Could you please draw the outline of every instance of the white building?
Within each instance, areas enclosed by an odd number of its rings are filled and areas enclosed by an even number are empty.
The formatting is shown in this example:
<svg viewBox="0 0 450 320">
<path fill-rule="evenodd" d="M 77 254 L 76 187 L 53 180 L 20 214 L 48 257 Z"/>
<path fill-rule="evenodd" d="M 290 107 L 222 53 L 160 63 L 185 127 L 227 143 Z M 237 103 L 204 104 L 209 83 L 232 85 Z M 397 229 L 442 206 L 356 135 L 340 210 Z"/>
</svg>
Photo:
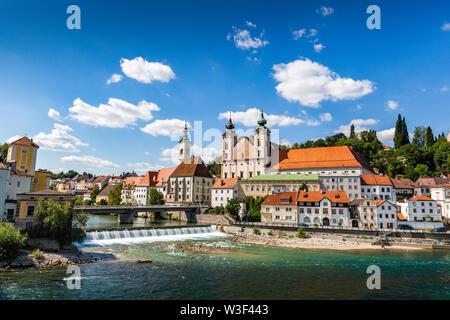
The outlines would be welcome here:
<svg viewBox="0 0 450 320">
<path fill-rule="evenodd" d="M 15 169 L 15 163 L 7 163 L 10 165 L 9 176 L 6 189 L 6 195 L 4 209 L 3 209 L 6 214 L 6 220 L 10 221 L 14 221 L 18 214 L 17 210 L 18 206 L 17 195 L 24 193 L 31 192 L 31 190 L 33 175 L 25 173 L 19 170 Z"/>
<path fill-rule="evenodd" d="M 389 177 L 382 175 L 367 174 L 360 176 L 361 182 L 361 198 L 367 198 L 375 200 L 387 200 L 396 203 L 396 193 L 394 189 L 393 185 Z"/>
<path fill-rule="evenodd" d="M 436 201 L 438 205 L 440 205 L 441 209 L 441 213 L 444 218 L 450 218 L 450 184 L 441 184 L 443 185 L 439 185 L 430 187 L 431 197 L 432 199 Z"/>
<path fill-rule="evenodd" d="M 166 200 L 167 198 L 168 181 L 170 176 L 176 168 L 177 167 L 172 167 L 174 168 L 164 168 L 159 170 L 157 179 L 157 183 L 155 187 L 157 191 L 161 192 L 163 195 L 163 199 Z"/>
<path fill-rule="evenodd" d="M 212 187 L 211 202 L 211 207 L 225 207 L 230 199 L 237 199 L 238 195 L 238 178 L 221 178 L 216 181 Z"/>
<path fill-rule="evenodd" d="M 426 196 L 414 196 L 404 203 L 398 203 L 401 209 L 401 213 L 407 221 L 407 223 L 401 223 L 403 224 L 407 224 L 411 226 L 416 229 L 423 229 L 434 228 L 443 226 L 442 220 L 442 216 L 440 210 L 436 201 Z"/>
<path fill-rule="evenodd" d="M 395 204 L 387 200 L 373 200 L 368 198 L 354 199 L 350 204 L 354 218 L 359 218 L 361 224 L 360 228 L 379 229 L 390 229 L 397 230 L 397 208 Z"/>
<path fill-rule="evenodd" d="M 350 213 L 348 197 L 344 191 L 299 191 L 297 199 L 298 207 L 298 222 L 302 224 L 322 226 L 349 227 L 350 225 Z"/>
<path fill-rule="evenodd" d="M 221 174 L 221 178 L 247 178 L 269 173 L 272 163 L 277 162 L 278 152 L 279 148 L 277 144 L 270 141 L 270 130 L 265 126 L 267 122 L 264 117 L 263 111 L 261 109 L 261 117 L 255 122 L 259 125 L 254 131 L 254 135 L 247 137 L 238 137 L 234 129 L 234 125 L 231 119 L 231 114 L 229 121 L 226 126 L 226 130 L 223 136 Z"/>
<path fill-rule="evenodd" d="M 135 199 L 135 203 L 139 205 L 147 205 L 148 201 L 148 193 L 149 189 L 156 186 L 158 173 L 157 171 L 148 171 L 144 177 L 142 178 L 137 182 L 136 182 L 134 194 Z"/>
</svg>

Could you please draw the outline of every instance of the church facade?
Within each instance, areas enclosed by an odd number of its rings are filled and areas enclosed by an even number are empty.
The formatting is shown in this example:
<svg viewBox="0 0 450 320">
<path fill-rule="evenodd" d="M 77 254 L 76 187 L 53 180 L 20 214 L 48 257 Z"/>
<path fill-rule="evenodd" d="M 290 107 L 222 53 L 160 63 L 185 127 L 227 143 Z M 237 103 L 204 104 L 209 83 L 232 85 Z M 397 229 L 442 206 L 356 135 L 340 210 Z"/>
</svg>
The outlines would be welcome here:
<svg viewBox="0 0 450 320">
<path fill-rule="evenodd" d="M 234 129 L 234 124 L 232 123 L 231 114 L 226 126 L 226 130 L 223 135 L 221 173 L 221 178 L 227 179 L 230 178 L 237 178 L 244 179 L 269 173 L 272 165 L 278 156 L 278 144 L 271 142 L 270 137 L 271 132 L 266 126 L 267 121 L 264 117 L 263 109 L 261 115 L 257 122 L 258 127 L 254 130 L 254 135 L 247 137 L 243 136 L 239 138 Z"/>
</svg>

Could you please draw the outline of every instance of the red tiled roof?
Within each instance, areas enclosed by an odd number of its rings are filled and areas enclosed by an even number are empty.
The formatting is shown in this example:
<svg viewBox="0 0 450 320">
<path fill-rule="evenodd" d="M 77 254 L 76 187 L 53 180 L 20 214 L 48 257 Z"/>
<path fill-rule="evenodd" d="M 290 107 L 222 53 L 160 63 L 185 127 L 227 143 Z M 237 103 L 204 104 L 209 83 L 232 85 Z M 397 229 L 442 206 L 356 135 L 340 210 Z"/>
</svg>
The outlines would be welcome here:
<svg viewBox="0 0 450 320">
<path fill-rule="evenodd" d="M 125 178 L 123 186 L 128 188 L 129 187 L 133 187 L 137 185 L 143 178 L 144 177 L 128 177 L 126 178 Z"/>
<path fill-rule="evenodd" d="M 405 221 L 406 220 L 404 216 L 403 216 L 401 212 L 397 212 L 397 218 L 402 221 Z"/>
<path fill-rule="evenodd" d="M 101 176 L 97 177 L 94 181 L 94 183 L 99 183 L 104 181 L 104 180 L 109 178 L 109 176 Z"/>
<path fill-rule="evenodd" d="M 414 182 L 409 179 L 404 178 L 402 179 L 391 179 L 392 185 L 393 183 L 394 188 L 399 189 L 413 189 L 415 185 Z"/>
<path fill-rule="evenodd" d="M 38 148 L 40 147 L 35 143 L 34 143 L 32 139 L 30 139 L 27 137 L 23 137 L 9 144 L 21 145 L 33 147 Z"/>
<path fill-rule="evenodd" d="M 441 184 L 445 184 L 450 183 L 450 179 L 448 178 L 435 177 L 433 178 L 420 178 L 416 181 L 416 185 L 419 186 L 435 186 Z"/>
<path fill-rule="evenodd" d="M 419 195 L 421 196 L 416 196 L 412 197 L 409 199 L 407 200 L 414 201 L 434 201 L 433 199 L 427 196 Z"/>
<path fill-rule="evenodd" d="M 203 161 L 198 157 L 190 157 L 192 158 L 186 159 L 179 164 L 170 176 L 176 177 L 191 176 L 213 178 Z"/>
<path fill-rule="evenodd" d="M 388 176 L 374 175 L 360 175 L 362 185 L 379 185 L 392 186 L 392 183 L 389 177 Z"/>
<path fill-rule="evenodd" d="M 136 186 L 148 187 L 152 187 L 156 185 L 157 181 L 157 177 L 158 173 L 157 171 L 148 171 L 144 177 L 139 180 L 136 184 Z"/>
<path fill-rule="evenodd" d="M 296 205 L 297 200 L 297 192 L 283 192 L 277 195 L 269 195 L 262 203 L 262 205 L 290 205 L 288 206 Z M 286 202 L 282 201 L 284 202 L 280 201 L 283 200 L 288 201 Z"/>
<path fill-rule="evenodd" d="M 223 189 L 234 188 L 238 180 L 237 178 L 220 178 L 222 179 L 218 179 L 213 185 L 212 188 L 215 189 Z"/>
<path fill-rule="evenodd" d="M 372 170 L 371 166 L 364 158 L 347 146 L 340 146 L 336 147 L 325 147 L 313 148 L 291 149 L 286 152 L 280 152 L 280 161 L 278 165 L 275 165 L 275 169 L 297 169 L 320 168 L 347 167 L 363 167 Z"/>
<path fill-rule="evenodd" d="M 176 168 L 177 167 L 172 167 L 174 168 L 164 168 L 158 171 L 157 182 L 156 187 L 167 186 L 167 182 L 170 176 Z"/>
<path fill-rule="evenodd" d="M 323 198 L 327 198 L 330 201 L 336 203 L 348 203 L 349 201 L 345 191 L 310 191 L 304 192 L 306 191 L 301 190 L 298 195 L 297 201 L 302 202 L 320 202 Z"/>
</svg>

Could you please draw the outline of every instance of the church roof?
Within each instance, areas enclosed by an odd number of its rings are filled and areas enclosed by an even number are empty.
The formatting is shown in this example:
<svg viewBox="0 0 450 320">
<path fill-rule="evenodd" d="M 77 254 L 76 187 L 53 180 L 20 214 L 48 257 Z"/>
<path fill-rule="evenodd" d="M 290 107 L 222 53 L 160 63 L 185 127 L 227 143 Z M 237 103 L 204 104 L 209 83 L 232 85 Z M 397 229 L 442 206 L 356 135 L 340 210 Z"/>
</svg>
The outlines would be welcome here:
<svg viewBox="0 0 450 320">
<path fill-rule="evenodd" d="M 278 165 L 275 165 L 274 169 L 303 169 L 322 168 L 345 167 L 363 167 L 371 171 L 372 169 L 368 161 L 348 146 L 338 146 L 336 147 L 322 147 L 314 148 L 292 149 L 280 153 L 280 159 Z"/>
</svg>

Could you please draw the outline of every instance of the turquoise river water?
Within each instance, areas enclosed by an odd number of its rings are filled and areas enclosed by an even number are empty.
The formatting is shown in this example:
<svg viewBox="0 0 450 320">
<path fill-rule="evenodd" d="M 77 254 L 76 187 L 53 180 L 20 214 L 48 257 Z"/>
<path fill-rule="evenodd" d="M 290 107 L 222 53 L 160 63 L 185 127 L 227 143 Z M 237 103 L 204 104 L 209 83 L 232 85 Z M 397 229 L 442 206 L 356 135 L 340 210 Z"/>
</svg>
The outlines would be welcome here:
<svg viewBox="0 0 450 320">
<path fill-rule="evenodd" d="M 414 251 L 395 252 L 391 251 L 367 252 L 334 252 L 281 249 L 242 245 L 229 242 L 223 235 L 211 234 L 200 240 L 190 240 L 188 235 L 183 241 L 199 241 L 204 244 L 235 248 L 229 252 L 218 254 L 203 254 L 179 251 L 176 247 L 176 241 L 144 243 L 120 244 L 85 247 L 85 251 L 106 255 L 113 254 L 119 258 L 81 266 L 81 290 L 68 290 L 64 279 L 66 275 L 66 268 L 34 269 L 0 273 L 0 299 L 450 299 L 450 253 L 442 251 Z M 381 290 L 369 290 L 366 285 L 368 265 L 378 265 L 381 270 Z M 151 259 L 154 263 L 146 264 L 136 263 L 136 259 Z"/>
</svg>

